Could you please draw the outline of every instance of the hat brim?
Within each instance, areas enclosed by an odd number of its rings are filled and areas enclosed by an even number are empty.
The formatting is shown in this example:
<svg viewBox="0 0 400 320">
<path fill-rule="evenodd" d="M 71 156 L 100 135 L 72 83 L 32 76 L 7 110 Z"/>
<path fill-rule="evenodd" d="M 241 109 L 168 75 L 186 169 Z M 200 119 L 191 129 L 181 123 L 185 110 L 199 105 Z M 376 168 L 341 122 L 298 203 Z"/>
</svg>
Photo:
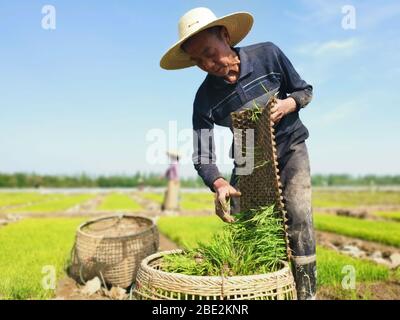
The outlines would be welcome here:
<svg viewBox="0 0 400 320">
<path fill-rule="evenodd" d="M 180 158 L 178 157 L 182 156 L 178 153 L 174 151 L 167 151 L 166 153 L 168 156 Z"/>
<path fill-rule="evenodd" d="M 173 70 L 186 68 L 194 66 L 196 64 L 190 59 L 189 55 L 182 50 L 181 45 L 192 36 L 206 29 L 216 26 L 223 26 L 227 28 L 230 38 L 230 44 L 233 46 L 240 42 L 249 32 L 251 30 L 254 20 L 251 14 L 246 12 L 236 12 L 213 21 L 192 33 L 181 39 L 176 43 L 165 53 L 160 62 L 161 68 L 168 70 Z"/>
</svg>

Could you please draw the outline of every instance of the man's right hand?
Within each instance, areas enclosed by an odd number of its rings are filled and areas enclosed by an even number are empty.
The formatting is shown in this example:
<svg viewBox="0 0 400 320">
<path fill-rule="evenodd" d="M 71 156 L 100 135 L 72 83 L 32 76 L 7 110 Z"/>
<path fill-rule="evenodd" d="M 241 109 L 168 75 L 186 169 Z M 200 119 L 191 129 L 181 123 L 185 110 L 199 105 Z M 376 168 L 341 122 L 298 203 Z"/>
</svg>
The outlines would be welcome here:
<svg viewBox="0 0 400 320">
<path fill-rule="evenodd" d="M 213 182 L 213 185 L 215 193 L 215 209 L 216 213 L 224 222 L 231 223 L 235 221 L 234 218 L 230 214 L 230 208 L 229 201 L 230 197 L 240 197 L 241 193 L 232 186 L 223 178 L 220 178 Z"/>
</svg>

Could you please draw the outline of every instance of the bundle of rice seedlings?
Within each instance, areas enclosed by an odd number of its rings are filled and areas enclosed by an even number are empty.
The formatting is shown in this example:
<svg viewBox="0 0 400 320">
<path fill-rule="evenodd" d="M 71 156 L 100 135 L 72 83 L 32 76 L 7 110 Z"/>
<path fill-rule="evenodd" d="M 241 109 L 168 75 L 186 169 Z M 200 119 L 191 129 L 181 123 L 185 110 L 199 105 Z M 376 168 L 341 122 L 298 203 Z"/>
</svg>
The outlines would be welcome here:
<svg viewBox="0 0 400 320">
<path fill-rule="evenodd" d="M 261 207 L 245 213 L 236 214 L 234 223 L 225 225 L 222 231 L 215 234 L 210 243 L 199 243 L 198 247 L 186 250 L 184 254 L 178 254 L 168 255 L 163 258 L 162 270 L 168 272 L 190 275 L 216 276 L 217 275 L 232 276 L 262 274 L 276 271 L 280 269 L 282 260 L 287 260 L 286 253 L 286 247 L 284 233 L 283 220 L 280 213 L 275 211 L 273 206 L 268 207 Z"/>
</svg>

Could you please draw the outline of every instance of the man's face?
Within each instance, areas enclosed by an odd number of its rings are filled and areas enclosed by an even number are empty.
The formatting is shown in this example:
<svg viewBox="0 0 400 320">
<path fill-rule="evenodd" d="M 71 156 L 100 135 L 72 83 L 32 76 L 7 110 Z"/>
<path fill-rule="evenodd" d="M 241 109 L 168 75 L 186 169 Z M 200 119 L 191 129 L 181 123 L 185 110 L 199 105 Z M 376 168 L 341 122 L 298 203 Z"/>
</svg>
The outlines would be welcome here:
<svg viewBox="0 0 400 320">
<path fill-rule="evenodd" d="M 220 38 L 217 33 L 212 33 L 207 30 L 202 31 L 191 38 L 184 44 L 184 50 L 191 58 L 199 68 L 206 72 L 216 76 L 223 77 L 227 76 L 230 72 L 232 67 L 235 63 L 235 54 L 229 44 L 229 36 L 226 29 L 222 29 Z"/>
</svg>

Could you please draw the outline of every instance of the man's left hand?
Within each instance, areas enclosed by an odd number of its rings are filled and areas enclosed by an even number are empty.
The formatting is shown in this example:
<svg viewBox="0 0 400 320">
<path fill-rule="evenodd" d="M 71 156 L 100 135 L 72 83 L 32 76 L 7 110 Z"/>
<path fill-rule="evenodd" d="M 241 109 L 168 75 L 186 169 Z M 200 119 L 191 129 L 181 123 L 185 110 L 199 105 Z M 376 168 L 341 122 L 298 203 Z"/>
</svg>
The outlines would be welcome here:
<svg viewBox="0 0 400 320">
<path fill-rule="evenodd" d="M 294 99 L 290 97 L 288 98 L 283 100 L 279 99 L 275 99 L 271 106 L 271 120 L 273 124 L 278 124 L 281 119 L 286 115 L 296 110 L 296 103 Z"/>
</svg>

